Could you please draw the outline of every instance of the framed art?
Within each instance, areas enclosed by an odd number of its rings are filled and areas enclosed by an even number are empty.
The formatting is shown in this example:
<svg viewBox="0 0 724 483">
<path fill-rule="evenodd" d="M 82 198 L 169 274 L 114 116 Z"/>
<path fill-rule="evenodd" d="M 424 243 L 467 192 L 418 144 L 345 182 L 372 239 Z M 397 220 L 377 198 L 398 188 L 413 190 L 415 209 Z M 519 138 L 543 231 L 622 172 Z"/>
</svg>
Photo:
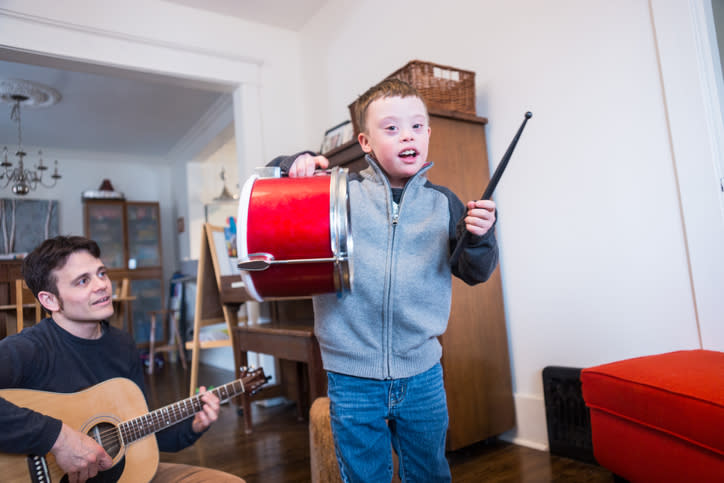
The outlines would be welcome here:
<svg viewBox="0 0 724 483">
<path fill-rule="evenodd" d="M 354 133 L 351 121 L 347 120 L 331 128 L 326 131 L 324 137 L 320 150 L 321 153 L 326 153 L 334 149 L 351 140 L 352 140 Z"/>
</svg>

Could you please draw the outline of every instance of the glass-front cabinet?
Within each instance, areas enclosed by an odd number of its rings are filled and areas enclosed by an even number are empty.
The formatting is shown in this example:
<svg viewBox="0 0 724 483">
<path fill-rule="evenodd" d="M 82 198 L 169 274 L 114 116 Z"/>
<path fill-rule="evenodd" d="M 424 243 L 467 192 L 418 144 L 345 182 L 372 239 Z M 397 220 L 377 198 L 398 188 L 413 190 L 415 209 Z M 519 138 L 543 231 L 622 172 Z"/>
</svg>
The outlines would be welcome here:
<svg viewBox="0 0 724 483">
<path fill-rule="evenodd" d="M 126 266 L 125 241 L 125 204 L 121 201 L 105 201 L 101 203 L 92 202 L 85 205 L 85 232 L 87 237 L 96 241 L 101 248 L 101 258 L 107 268 L 112 269 L 122 269 Z"/>
<path fill-rule="evenodd" d="M 160 223 L 160 210 L 158 202 L 134 202 L 122 200 L 86 199 L 84 203 L 84 215 L 85 233 L 87 237 L 96 241 L 101 249 L 101 258 L 108 269 L 115 286 L 126 277 L 130 283 L 130 295 L 134 297 L 124 326 L 130 329 L 138 345 L 146 345 L 149 339 L 150 311 L 164 308 L 164 290 L 162 266 L 162 251 Z M 157 341 L 163 335 L 157 332 Z"/>
<path fill-rule="evenodd" d="M 128 237 L 128 269 L 161 266 L 159 231 L 160 224 L 159 217 L 159 208 L 157 203 L 126 203 Z"/>
</svg>

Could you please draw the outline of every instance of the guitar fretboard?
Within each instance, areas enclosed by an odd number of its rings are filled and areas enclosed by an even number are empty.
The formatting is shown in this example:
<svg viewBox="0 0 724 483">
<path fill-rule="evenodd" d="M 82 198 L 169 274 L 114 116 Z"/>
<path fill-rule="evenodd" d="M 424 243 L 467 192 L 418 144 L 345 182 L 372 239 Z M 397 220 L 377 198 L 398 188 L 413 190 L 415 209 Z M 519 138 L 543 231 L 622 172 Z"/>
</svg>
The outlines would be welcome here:
<svg viewBox="0 0 724 483">
<path fill-rule="evenodd" d="M 129 444 L 151 434 L 164 429 L 193 416 L 202 409 L 201 395 L 196 395 L 184 400 L 174 403 L 141 416 L 122 423 L 117 427 L 124 444 Z M 235 396 L 244 392 L 244 385 L 241 379 L 234 381 L 209 391 L 213 393 L 223 402 Z"/>
</svg>

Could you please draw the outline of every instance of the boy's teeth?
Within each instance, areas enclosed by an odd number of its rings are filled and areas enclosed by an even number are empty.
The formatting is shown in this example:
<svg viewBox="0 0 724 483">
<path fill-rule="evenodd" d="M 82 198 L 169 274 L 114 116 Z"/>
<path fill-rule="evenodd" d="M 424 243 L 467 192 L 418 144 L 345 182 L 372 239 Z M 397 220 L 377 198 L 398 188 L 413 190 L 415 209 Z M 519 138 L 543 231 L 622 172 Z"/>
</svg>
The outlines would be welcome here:
<svg viewBox="0 0 724 483">
<path fill-rule="evenodd" d="M 401 153 L 402 156 L 414 155 L 415 153 L 415 151 L 413 150 L 406 150 Z"/>
</svg>

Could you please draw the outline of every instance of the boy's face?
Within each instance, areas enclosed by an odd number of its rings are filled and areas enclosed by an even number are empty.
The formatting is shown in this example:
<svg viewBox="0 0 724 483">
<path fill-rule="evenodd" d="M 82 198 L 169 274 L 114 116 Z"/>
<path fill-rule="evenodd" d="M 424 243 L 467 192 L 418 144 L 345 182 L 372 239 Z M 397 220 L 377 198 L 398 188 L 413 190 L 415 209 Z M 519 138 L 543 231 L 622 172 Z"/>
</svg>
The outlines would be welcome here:
<svg viewBox="0 0 724 483">
<path fill-rule="evenodd" d="M 419 97 L 390 97 L 377 99 L 368 106 L 366 117 L 366 132 L 359 134 L 358 140 L 364 152 L 372 154 L 387 175 L 392 187 L 403 187 L 407 180 L 419 171 L 427 161 L 429 142 L 431 130 L 425 105 Z"/>
<path fill-rule="evenodd" d="M 96 322 L 107 319 L 113 315 L 113 309 L 111 295 L 111 282 L 107 274 L 106 269 L 101 260 L 95 257 L 85 250 L 81 250 L 71 254 L 62 268 L 53 270 L 56 280 L 58 296 L 45 292 L 39 293 L 39 299 L 43 302 L 42 293 L 52 298 L 47 300 L 51 306 L 47 308 L 53 312 L 53 316 L 57 323 L 68 322 Z"/>
</svg>

